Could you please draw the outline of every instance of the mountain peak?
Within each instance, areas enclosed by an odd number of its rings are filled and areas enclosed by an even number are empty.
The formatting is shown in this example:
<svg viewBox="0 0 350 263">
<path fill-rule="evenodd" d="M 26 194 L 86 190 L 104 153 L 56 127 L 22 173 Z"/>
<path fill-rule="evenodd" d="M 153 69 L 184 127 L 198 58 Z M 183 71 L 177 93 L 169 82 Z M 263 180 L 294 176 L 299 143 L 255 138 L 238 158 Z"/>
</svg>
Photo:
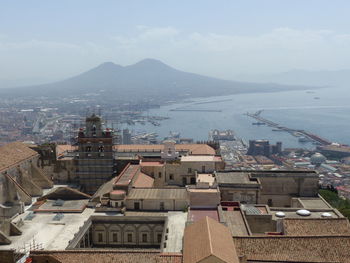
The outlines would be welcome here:
<svg viewBox="0 0 350 263">
<path fill-rule="evenodd" d="M 153 68 L 168 68 L 172 68 L 161 61 L 156 59 L 148 58 L 146 58 L 130 66 L 131 67 L 139 67 L 144 68 L 142 67 Z"/>
<path fill-rule="evenodd" d="M 121 66 L 109 61 L 107 62 L 105 62 L 101 64 L 98 66 L 96 67 L 99 68 L 117 68 L 121 67 Z"/>
</svg>

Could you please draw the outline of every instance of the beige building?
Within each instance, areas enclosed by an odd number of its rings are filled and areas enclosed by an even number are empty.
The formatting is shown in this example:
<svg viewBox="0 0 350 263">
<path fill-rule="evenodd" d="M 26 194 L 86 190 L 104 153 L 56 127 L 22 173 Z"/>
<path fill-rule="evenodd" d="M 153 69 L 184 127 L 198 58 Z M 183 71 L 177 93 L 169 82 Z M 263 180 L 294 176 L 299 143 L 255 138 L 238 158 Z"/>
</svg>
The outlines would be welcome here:
<svg viewBox="0 0 350 263">
<path fill-rule="evenodd" d="M 222 201 L 238 201 L 242 203 L 253 204 L 265 204 L 276 207 L 290 207 L 292 202 L 292 198 L 297 197 L 317 197 L 318 191 L 318 173 L 311 171 L 289 170 L 288 171 L 278 170 L 274 171 L 238 171 L 220 172 L 216 173 L 216 180 L 220 190 Z"/>
<path fill-rule="evenodd" d="M 187 209 L 188 205 L 188 197 L 187 190 L 184 188 L 135 188 L 130 191 L 125 200 L 125 205 L 127 210 L 160 211 L 182 211 Z"/>
<path fill-rule="evenodd" d="M 259 199 L 259 204 L 268 204 L 269 206 L 280 207 L 287 207 L 291 206 L 292 198 L 295 197 L 317 197 L 318 193 L 318 185 L 319 177 L 317 173 L 313 171 L 305 170 L 307 171 L 296 170 L 292 170 L 284 171 L 278 170 L 280 171 L 255 171 L 250 173 L 250 176 L 259 180 L 261 184 L 261 191 Z"/>
<path fill-rule="evenodd" d="M 169 185 L 183 186 L 188 185 L 195 185 L 197 182 L 197 173 L 212 173 L 215 171 L 224 170 L 224 162 L 221 157 L 212 155 L 197 155 L 195 156 L 183 156 L 178 160 L 169 161 L 165 162 L 141 162 L 142 171 L 154 177 L 154 185 L 158 187 Z"/>
<path fill-rule="evenodd" d="M 166 217 L 148 217 L 126 216 L 114 217 L 116 216 L 92 216 L 88 220 L 70 243 L 68 248 L 97 248 L 101 247 L 106 248 L 160 248 L 163 234 Z"/>
<path fill-rule="evenodd" d="M 249 204 L 255 204 L 259 202 L 259 198 L 261 189 L 261 185 L 259 180 L 251 177 L 249 173 L 245 172 L 218 172 L 214 174 L 221 194 L 221 201 L 234 201 Z"/>
</svg>

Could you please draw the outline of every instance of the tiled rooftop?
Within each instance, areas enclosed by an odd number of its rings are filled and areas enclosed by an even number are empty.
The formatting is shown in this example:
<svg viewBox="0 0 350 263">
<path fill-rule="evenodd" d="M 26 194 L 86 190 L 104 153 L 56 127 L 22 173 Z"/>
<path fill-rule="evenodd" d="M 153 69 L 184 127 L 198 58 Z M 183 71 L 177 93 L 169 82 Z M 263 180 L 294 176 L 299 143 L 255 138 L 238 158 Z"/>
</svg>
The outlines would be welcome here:
<svg viewBox="0 0 350 263">
<path fill-rule="evenodd" d="M 268 237 L 233 237 L 233 239 L 238 255 L 245 255 L 248 261 L 287 262 L 339 262 L 350 263 L 350 236 L 336 236 L 310 237 L 312 236 L 304 237 L 276 236 L 270 236 Z"/>
<path fill-rule="evenodd" d="M 185 228 L 184 239 L 184 246 L 183 255 L 184 263 L 196 263 L 206 259 L 211 256 L 216 257 L 219 261 L 206 261 L 209 262 L 217 262 L 238 263 L 239 261 L 233 242 L 231 234 L 228 228 L 211 218 L 206 217 L 201 220 L 190 225 Z"/>
<path fill-rule="evenodd" d="M 213 148 L 206 144 L 175 144 L 175 147 L 176 151 L 181 152 L 187 152 L 193 155 L 215 155 L 215 151 Z M 118 152 L 152 152 L 152 151 L 156 152 L 160 152 L 164 149 L 164 145 L 162 144 L 142 145 L 144 144 L 132 144 L 130 145 L 115 145 L 113 148 Z"/>
<path fill-rule="evenodd" d="M 79 263 L 88 262 L 111 263 L 109 262 L 118 263 L 143 263 L 147 262 L 152 263 L 182 263 L 182 255 L 177 253 L 165 253 L 161 254 L 155 251 L 148 251 L 140 250 L 142 251 L 132 250 L 127 251 L 117 250 L 77 250 L 71 251 L 67 250 L 65 251 L 32 251 L 31 256 L 35 259 L 39 259 L 46 256 L 49 258 L 47 259 L 56 260 L 63 263 Z"/>
<path fill-rule="evenodd" d="M 23 143 L 19 142 L 13 142 L 0 147 L 0 172 L 4 170 L 29 158 L 38 155 L 38 153 L 28 147 Z"/>
<path fill-rule="evenodd" d="M 186 200 L 187 198 L 187 190 L 183 188 L 168 188 L 164 189 L 158 188 L 135 188 L 130 191 L 130 192 L 127 198 L 128 199 L 165 199 L 163 200 L 169 199 Z"/>
<path fill-rule="evenodd" d="M 346 218 L 316 219 L 295 219 L 287 218 L 283 220 L 284 234 L 292 236 L 333 236 L 350 235 L 350 226 L 349 222 Z"/>
</svg>

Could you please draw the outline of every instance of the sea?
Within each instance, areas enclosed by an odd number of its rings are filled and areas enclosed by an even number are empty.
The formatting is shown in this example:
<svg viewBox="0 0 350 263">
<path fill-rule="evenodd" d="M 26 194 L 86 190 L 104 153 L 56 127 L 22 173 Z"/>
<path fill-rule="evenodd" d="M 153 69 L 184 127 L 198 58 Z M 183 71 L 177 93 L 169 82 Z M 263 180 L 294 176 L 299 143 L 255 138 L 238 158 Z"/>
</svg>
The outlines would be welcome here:
<svg viewBox="0 0 350 263">
<path fill-rule="evenodd" d="M 350 145 L 350 91 L 345 88 L 336 88 L 332 87 L 313 90 L 304 90 L 267 93 L 250 93 L 204 98 L 189 99 L 179 103 L 170 103 L 157 109 L 148 110 L 144 115 L 169 117 L 169 119 L 160 121 L 161 126 L 155 126 L 149 123 L 145 125 L 138 124 L 126 127 L 135 133 L 148 132 L 154 132 L 158 134 L 160 139 L 169 135 L 169 131 L 180 132 L 182 138 L 192 138 L 196 141 L 203 140 L 208 140 L 209 131 L 213 129 L 225 130 L 230 129 L 234 131 L 238 137 L 247 142 L 252 139 L 266 139 L 273 143 L 281 141 L 284 147 L 292 148 L 296 147 L 312 149 L 316 147 L 311 143 L 305 143 L 299 142 L 297 137 L 285 132 L 274 131 L 268 125 L 252 125 L 257 121 L 245 115 L 246 112 L 253 113 L 261 110 L 261 116 L 286 127 L 309 131 L 333 142 Z M 171 111 L 175 109 L 197 110 L 195 111 Z"/>
</svg>

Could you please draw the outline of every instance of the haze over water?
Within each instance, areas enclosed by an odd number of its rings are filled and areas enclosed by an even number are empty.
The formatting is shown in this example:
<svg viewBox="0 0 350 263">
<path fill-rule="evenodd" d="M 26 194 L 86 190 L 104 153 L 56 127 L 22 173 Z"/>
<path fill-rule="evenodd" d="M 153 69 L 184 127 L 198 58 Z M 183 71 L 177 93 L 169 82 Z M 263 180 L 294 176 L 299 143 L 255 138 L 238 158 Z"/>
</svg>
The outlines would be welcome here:
<svg viewBox="0 0 350 263">
<path fill-rule="evenodd" d="M 344 88 L 322 88 L 324 89 L 315 90 L 310 93 L 306 91 L 293 91 L 274 93 L 239 94 L 227 96 L 195 99 L 190 102 L 173 104 L 168 106 L 164 106 L 159 109 L 150 110 L 148 114 L 162 116 L 167 116 L 171 118 L 161 122 L 161 126 L 157 127 L 150 124 L 142 125 L 129 126 L 129 129 L 137 131 L 157 132 L 160 138 L 168 135 L 169 131 L 175 131 L 180 132 L 182 137 L 192 138 L 196 140 L 208 140 L 208 132 L 212 129 L 231 129 L 235 131 L 237 135 L 247 141 L 250 139 L 267 139 L 274 143 L 277 141 L 282 141 L 284 147 L 301 147 L 312 148 L 315 146 L 310 143 L 307 144 L 298 142 L 298 138 L 284 132 L 278 132 L 272 131 L 272 127 L 252 125 L 255 120 L 243 114 L 247 112 L 255 112 L 263 109 L 262 116 L 289 128 L 302 129 L 312 132 L 331 141 L 346 144 L 350 144 L 350 135 L 349 137 L 350 124 L 349 120 L 350 112 L 349 96 Z M 216 110 L 221 110 L 221 112 L 173 111 L 169 111 L 176 108 Z M 200 102 L 214 102 L 212 103 L 202 103 Z M 314 98 L 319 96 L 319 100 Z"/>
</svg>

